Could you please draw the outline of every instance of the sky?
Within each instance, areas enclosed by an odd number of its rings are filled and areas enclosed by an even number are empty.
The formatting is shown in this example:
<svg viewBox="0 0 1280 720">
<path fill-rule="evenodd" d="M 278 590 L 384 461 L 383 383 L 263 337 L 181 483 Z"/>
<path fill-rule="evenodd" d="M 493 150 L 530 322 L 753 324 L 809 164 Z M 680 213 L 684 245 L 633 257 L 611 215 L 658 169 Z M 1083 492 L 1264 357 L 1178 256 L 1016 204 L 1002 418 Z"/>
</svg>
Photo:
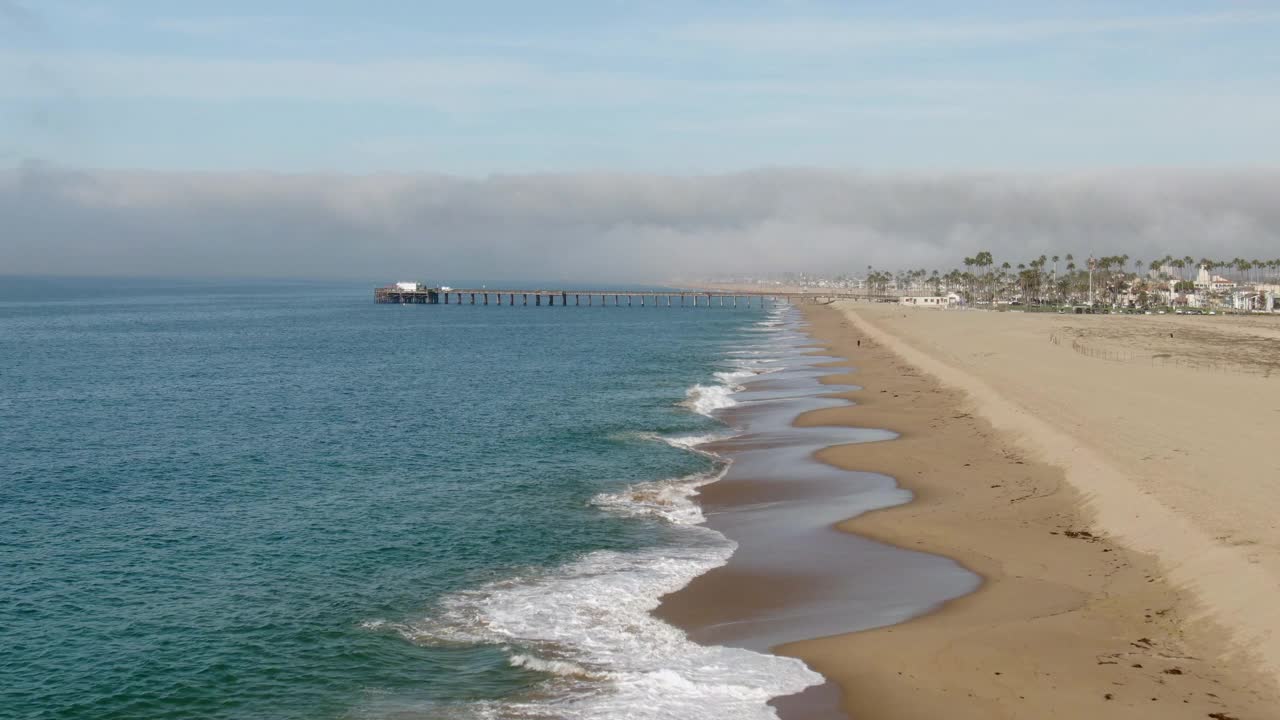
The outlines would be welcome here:
<svg viewBox="0 0 1280 720">
<path fill-rule="evenodd" d="M 791 253 L 757 254 L 759 269 L 802 270 L 839 259 L 849 265 L 957 262 L 984 242 L 1059 243 L 1064 252 L 1146 242 L 1225 243 L 1242 251 L 1277 240 L 1274 212 L 1280 137 L 1280 6 L 1273 2 L 825 2 L 798 0 L 767 2 L 439 2 L 318 0 L 176 2 L 153 0 L 0 0 L 0 206 L 12 214 L 0 233 L 0 273 L 94 272 L 286 274 L 348 272 L 358 250 L 393 267 L 360 266 L 371 275 L 416 262 L 452 273 L 490 263 L 498 275 L 512 275 L 494 252 L 518 242 L 553 244 L 579 232 L 603 239 L 665 238 L 673 244 L 663 263 L 643 262 L 643 273 L 670 273 L 714 247 L 725 258 L 741 238 L 790 243 Z M 294 239 L 248 257 L 183 223 L 212 215 L 244 237 L 314 237 L 316 254 L 301 268 Z M 605 255 L 579 249 L 574 262 L 531 270 L 618 275 Z M 1099 227 L 1088 213 L 1126 204 L 1115 226 Z M 162 253 L 138 245 L 139 234 L 190 248 Z M 1190 212 L 1206 235 L 1191 237 L 1170 222 Z M 91 265 L 73 248 L 91 242 L 101 258 Z M 98 231 L 86 239 L 67 218 L 79 218 Z M 450 237 L 492 249 L 483 259 Z M 736 190 L 763 203 L 754 207 L 726 194 Z M 1200 256 L 1214 248 L 1169 248 Z M 1106 190 L 1096 206 L 1078 199 Z M 1220 192 L 1235 187 L 1250 203 Z"/>
</svg>

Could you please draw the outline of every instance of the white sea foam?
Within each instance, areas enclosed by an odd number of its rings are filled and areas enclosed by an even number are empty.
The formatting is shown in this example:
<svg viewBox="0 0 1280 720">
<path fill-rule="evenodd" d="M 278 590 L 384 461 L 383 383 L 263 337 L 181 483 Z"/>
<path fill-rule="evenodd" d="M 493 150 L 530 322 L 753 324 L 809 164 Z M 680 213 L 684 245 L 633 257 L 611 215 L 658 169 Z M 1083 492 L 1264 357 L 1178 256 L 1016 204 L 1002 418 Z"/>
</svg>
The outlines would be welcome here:
<svg viewBox="0 0 1280 720">
<path fill-rule="evenodd" d="M 518 653 L 509 657 L 509 663 L 514 667 L 521 667 L 541 672 L 568 677 L 574 677 L 590 679 L 601 679 L 605 676 L 593 674 L 578 664 L 564 660 L 546 659 L 527 654 Z"/>
<path fill-rule="evenodd" d="M 480 643 L 519 647 L 510 654 L 510 663 L 550 674 L 533 696 L 492 704 L 498 717 L 633 718 L 640 720 L 678 718 L 701 720 L 775 718 L 775 712 L 766 704 L 771 698 L 797 692 L 822 680 L 798 660 L 733 648 L 699 645 L 688 640 L 681 631 L 651 616 L 661 596 L 679 589 L 695 577 L 726 562 L 735 545 L 714 531 L 690 526 L 697 536 L 689 544 L 628 553 L 597 551 L 551 571 L 536 571 L 445 598 L 431 619 L 394 628 L 417 643 Z"/>
<path fill-rule="evenodd" d="M 727 430 L 723 432 L 672 436 L 662 436 L 654 435 L 653 437 L 675 447 L 704 454 L 712 454 L 700 449 L 700 446 L 727 439 L 736 435 L 733 431 Z"/>
<path fill-rule="evenodd" d="M 733 395 L 744 388 L 738 381 L 757 375 L 756 371 L 746 368 L 745 364 L 739 364 L 736 370 L 714 372 L 713 376 L 718 380 L 720 384 L 710 385 L 697 384 L 686 390 L 686 398 L 682 404 L 697 413 L 711 417 L 716 411 L 737 405 Z"/>
<path fill-rule="evenodd" d="M 702 473 L 682 478 L 640 483 L 628 487 L 621 491 L 599 494 L 592 498 L 591 504 L 626 517 L 648 517 L 661 519 L 678 525 L 694 525 L 702 523 L 704 519 L 701 507 L 694 499 L 700 487 L 715 481 L 722 477 L 724 470 L 722 468 L 714 472 Z"/>
<path fill-rule="evenodd" d="M 557 568 L 528 570 L 507 579 L 444 597 L 427 619 L 409 623 L 367 622 L 368 629 L 397 632 L 413 642 L 432 645 L 483 644 L 505 647 L 510 665 L 543 673 L 548 677 L 525 694 L 507 699 L 417 710 L 421 716 L 442 718 L 612 720 L 762 720 L 778 717 L 768 701 L 822 682 L 822 678 L 797 660 L 743 649 L 693 644 L 682 632 L 651 615 L 663 596 L 684 587 L 693 579 L 727 562 L 737 544 L 701 524 L 705 517 L 695 499 L 699 488 L 722 477 L 724 464 L 712 471 L 685 477 L 636 484 L 618 492 L 597 494 L 591 503 L 611 513 L 666 522 L 676 542 L 635 552 L 595 551 Z M 716 374 L 719 384 L 690 387 L 685 405 L 704 415 L 732 405 L 738 382 L 758 372 L 742 368 Z M 699 446 L 732 436 L 731 430 L 714 433 L 651 437 L 697 453 Z"/>
<path fill-rule="evenodd" d="M 682 404 L 697 413 L 711 417 L 715 411 L 734 406 L 738 403 L 732 396 L 735 391 L 734 388 L 724 385 L 706 385 L 698 384 L 686 390 L 686 399 Z"/>
<path fill-rule="evenodd" d="M 752 370 L 744 368 L 731 371 L 723 371 L 715 372 L 714 375 L 723 384 L 735 390 L 740 388 L 738 381 L 755 376 L 757 373 Z"/>
<path fill-rule="evenodd" d="M 721 431 L 680 435 L 665 435 L 654 432 L 632 431 L 613 434 L 609 438 L 624 441 L 630 441 L 641 440 L 665 443 L 673 447 L 705 455 L 717 457 L 714 453 L 703 450 L 700 446 L 734 437 L 737 433 L 729 428 Z"/>
</svg>

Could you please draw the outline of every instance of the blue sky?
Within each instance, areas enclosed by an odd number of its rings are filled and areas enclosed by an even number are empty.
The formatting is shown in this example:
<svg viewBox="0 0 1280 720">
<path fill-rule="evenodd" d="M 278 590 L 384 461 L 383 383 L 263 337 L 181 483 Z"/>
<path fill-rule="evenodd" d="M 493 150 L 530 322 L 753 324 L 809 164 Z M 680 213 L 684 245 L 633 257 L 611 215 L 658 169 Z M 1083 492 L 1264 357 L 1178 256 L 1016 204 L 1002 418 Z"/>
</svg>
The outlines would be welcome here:
<svg viewBox="0 0 1280 720">
<path fill-rule="evenodd" d="M 340 2 L 205 2 L 0 0 L 0 166 L 34 159 L 61 166 L 118 169 L 364 173 L 389 171 L 460 174 L 604 171 L 713 174 L 768 166 L 816 166 L 842 169 L 1047 171 L 1117 167 L 1274 167 L 1280 151 L 1280 4 L 1259 2 L 954 3 L 768 2 Z"/>
</svg>

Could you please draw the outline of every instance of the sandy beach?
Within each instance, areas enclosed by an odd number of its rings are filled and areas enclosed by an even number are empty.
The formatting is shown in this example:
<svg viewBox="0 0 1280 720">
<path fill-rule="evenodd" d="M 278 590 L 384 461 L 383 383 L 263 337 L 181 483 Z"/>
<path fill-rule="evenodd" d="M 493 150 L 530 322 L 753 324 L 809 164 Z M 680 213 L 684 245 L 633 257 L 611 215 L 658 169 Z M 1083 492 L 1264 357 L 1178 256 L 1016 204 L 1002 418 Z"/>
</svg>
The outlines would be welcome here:
<svg viewBox="0 0 1280 720">
<path fill-rule="evenodd" d="M 840 686 L 843 711 L 856 718 L 1270 718 L 1280 716 L 1273 651 L 1275 530 L 1267 506 L 1275 501 L 1276 460 L 1262 450 L 1274 430 L 1280 379 L 1240 372 L 1152 366 L 1141 358 L 1107 361 L 1072 348 L 1072 340 L 1139 353 L 1152 347 L 1157 333 L 1187 337 L 1183 356 L 1220 354 L 1219 333 L 1266 338 L 1271 326 L 1252 321 L 1200 325 L 1221 318 L 1035 316 L 1005 313 L 906 311 L 887 305 L 847 303 L 806 309 L 812 335 L 854 371 L 824 376 L 823 382 L 863 386 L 837 395 L 857 403 L 804 413 L 795 425 L 883 428 L 899 434 L 895 439 L 839 445 L 819 451 L 816 458 L 835 467 L 890 476 L 915 495 L 910 503 L 859 515 L 836 526 L 855 536 L 953 559 L 982 577 L 981 588 L 904 623 L 783 645 L 777 651 L 799 657 Z M 672 598 L 666 618 L 695 632 L 723 618 L 787 606 L 789 587 L 777 577 L 712 572 Z M 750 485 L 715 484 L 704 491 L 715 509 L 758 502 Z M 782 704 L 784 718 L 828 717 L 818 691 L 815 702 Z M 868 574 L 865 583 L 885 583 L 889 575 Z M 814 593 L 814 587 L 795 587 L 796 596 Z M 1126 321 L 1133 332 L 1114 332 Z"/>
</svg>

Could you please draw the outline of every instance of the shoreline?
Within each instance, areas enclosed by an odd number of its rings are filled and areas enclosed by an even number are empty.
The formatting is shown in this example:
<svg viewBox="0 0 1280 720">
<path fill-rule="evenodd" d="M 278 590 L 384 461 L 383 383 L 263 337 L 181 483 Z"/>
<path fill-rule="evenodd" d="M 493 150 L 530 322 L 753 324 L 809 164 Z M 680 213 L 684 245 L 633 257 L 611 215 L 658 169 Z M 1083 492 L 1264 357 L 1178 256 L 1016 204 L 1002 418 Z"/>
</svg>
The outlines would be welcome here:
<svg viewBox="0 0 1280 720">
<path fill-rule="evenodd" d="M 1274 444 L 1275 413 L 1280 411 L 1280 387 L 1264 375 L 1197 371 L 1194 367 L 1150 366 L 1125 360 L 1134 347 L 1166 349 L 1194 361 L 1226 352 L 1258 363 L 1262 354 L 1274 361 L 1279 334 L 1251 324 L 1248 330 L 1228 320 L 1206 323 L 1188 318 L 1069 318 L 1017 313 L 917 313 L 900 309 L 840 307 L 860 331 L 883 340 L 900 356 L 964 392 L 981 415 L 1026 452 L 1062 468 L 1070 485 L 1085 496 L 1094 531 L 1106 533 L 1130 548 L 1157 558 L 1165 580 L 1190 596 L 1188 621 L 1205 624 L 1212 636 L 1224 638 L 1221 654 L 1258 669 L 1274 692 L 1280 671 L 1280 607 L 1273 599 L 1280 586 L 1280 539 L 1275 518 L 1280 515 L 1277 487 L 1280 460 L 1266 450 Z M 1063 336 L 1106 342 L 1117 361 L 1101 361 L 1055 342 Z"/>
<path fill-rule="evenodd" d="M 734 396 L 736 403 L 718 416 L 737 431 L 733 436 L 698 447 L 728 461 L 721 480 L 701 486 L 695 499 L 705 515 L 705 526 L 736 542 L 737 548 L 726 564 L 700 575 L 679 591 L 664 596 L 655 615 L 703 645 L 726 645 L 766 652 L 795 641 L 889 625 L 926 612 L 949 599 L 973 591 L 980 579 L 948 558 L 839 531 L 837 525 L 852 516 L 911 501 L 911 496 L 886 475 L 839 467 L 818 458 L 825 448 L 892 440 L 894 432 L 848 424 L 809 425 L 796 421 L 812 412 L 847 409 L 851 402 L 834 394 L 855 386 L 840 387 L 822 379 L 840 371 L 829 366 L 842 360 L 824 353 L 793 310 L 783 334 L 765 352 L 773 371 L 743 383 Z M 785 718 L 843 718 L 839 687 L 827 680 L 796 695 L 776 697 L 769 703 Z"/>
<path fill-rule="evenodd" d="M 829 396 L 855 402 L 798 413 L 794 427 L 888 428 L 896 439 L 827 446 L 815 453 L 814 462 L 849 471 L 884 474 L 915 496 L 907 503 L 862 512 L 830 526 L 847 536 L 955 560 L 984 579 L 976 590 L 917 612 L 910 619 L 876 628 L 784 643 L 773 652 L 801 659 L 829 681 L 799 695 L 775 699 L 773 703 L 785 720 L 838 717 L 923 718 L 1064 717 L 1130 718 L 1147 711 L 1174 718 L 1269 717 L 1277 706 L 1271 686 L 1239 658 L 1223 660 L 1228 650 L 1216 628 L 1200 620 L 1194 598 L 1166 581 L 1153 557 L 1132 551 L 1093 531 L 1094 512 L 1058 467 L 1033 460 L 1014 436 L 998 431 L 975 413 L 970 397 L 916 370 L 886 345 L 870 338 L 836 306 L 803 309 L 815 350 L 835 357 L 819 382 L 832 386 Z M 794 592 L 779 575 L 729 576 L 714 570 L 663 600 L 658 616 L 692 633 L 726 615 L 714 602 L 767 590 L 770 611 L 786 608 Z M 723 481 L 704 488 L 712 513 L 733 508 L 735 491 Z M 683 596 L 685 603 L 701 607 L 696 623 L 669 608 Z M 841 712 L 832 712 L 838 687 Z M 862 390 L 837 387 L 857 382 Z"/>
<path fill-rule="evenodd" d="M 909 365 L 895 349 L 873 338 L 838 306 L 806 309 L 814 337 L 857 367 L 850 374 L 827 376 L 824 383 L 861 382 L 865 389 L 844 394 L 858 404 L 850 408 L 802 415 L 798 424 L 853 423 L 891 428 L 900 434 L 893 442 L 823 450 L 822 459 L 837 465 L 887 472 L 916 495 L 911 503 L 858 516 L 839 525 L 841 530 L 954 558 L 986 580 L 978 590 L 906 623 L 874 630 L 795 643 L 779 650 L 800 658 L 844 688 L 844 708 L 854 717 L 909 718 L 1074 717 L 1129 718 L 1146 711 L 1165 717 L 1204 718 L 1215 712 L 1241 718 L 1273 716 L 1277 704 L 1266 677 L 1229 653 L 1219 629 L 1201 620 L 1195 598 L 1166 581 L 1154 559 L 1096 534 L 1094 507 L 1068 482 L 1062 468 L 1038 461 L 1022 448 L 1019 437 L 995 429 L 977 413 L 970 397 Z"/>
</svg>

